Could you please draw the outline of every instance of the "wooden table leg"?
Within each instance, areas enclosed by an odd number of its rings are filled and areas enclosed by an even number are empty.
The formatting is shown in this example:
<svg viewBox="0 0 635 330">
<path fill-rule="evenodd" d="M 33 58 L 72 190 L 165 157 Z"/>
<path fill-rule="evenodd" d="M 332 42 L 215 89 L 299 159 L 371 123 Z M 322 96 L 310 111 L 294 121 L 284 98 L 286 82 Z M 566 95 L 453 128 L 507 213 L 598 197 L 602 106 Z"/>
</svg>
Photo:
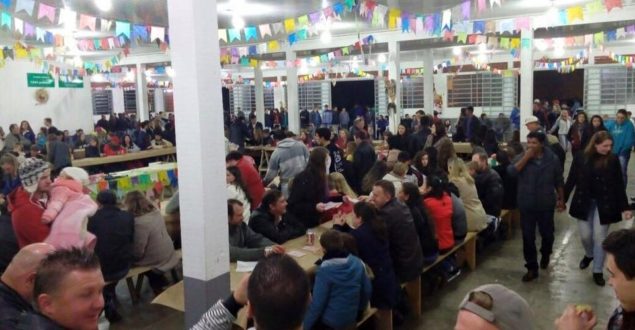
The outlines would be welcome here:
<svg viewBox="0 0 635 330">
<path fill-rule="evenodd" d="M 139 299 L 139 298 L 137 295 L 133 279 L 129 277 L 127 278 L 126 279 L 126 283 L 133 303 L 137 303 Z"/>
<path fill-rule="evenodd" d="M 421 278 L 420 276 L 416 279 L 406 283 L 405 289 L 408 296 L 408 300 L 412 310 L 413 315 L 417 318 L 421 316 Z"/>
<path fill-rule="evenodd" d="M 477 238 L 476 236 L 465 243 L 465 250 L 466 260 L 470 269 L 471 270 L 475 270 L 476 266 L 476 242 Z"/>
<path fill-rule="evenodd" d="M 392 330 L 393 328 L 392 315 L 392 310 L 382 309 L 380 309 L 376 312 L 375 316 L 374 329 L 377 330 Z"/>
</svg>

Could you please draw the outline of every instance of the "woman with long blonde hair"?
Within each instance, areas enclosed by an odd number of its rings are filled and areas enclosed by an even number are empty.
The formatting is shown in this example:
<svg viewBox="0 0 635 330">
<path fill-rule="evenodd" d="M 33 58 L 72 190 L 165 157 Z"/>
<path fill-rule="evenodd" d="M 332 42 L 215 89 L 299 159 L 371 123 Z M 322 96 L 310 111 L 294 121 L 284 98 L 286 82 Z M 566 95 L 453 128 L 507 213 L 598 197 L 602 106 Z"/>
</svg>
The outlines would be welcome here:
<svg viewBox="0 0 635 330">
<path fill-rule="evenodd" d="M 340 194 L 347 196 L 351 198 L 357 198 L 357 194 L 351 188 L 345 178 L 344 175 L 338 172 L 334 172 L 329 174 L 328 181 L 329 187 L 333 190 L 337 191 Z"/>
<path fill-rule="evenodd" d="M 464 205 L 467 217 L 468 231 L 479 232 L 487 227 L 487 216 L 478 195 L 474 179 L 472 177 L 469 173 L 468 169 L 462 159 L 454 157 L 448 160 L 448 180 L 457 187 L 459 192 L 460 198 Z"/>
</svg>

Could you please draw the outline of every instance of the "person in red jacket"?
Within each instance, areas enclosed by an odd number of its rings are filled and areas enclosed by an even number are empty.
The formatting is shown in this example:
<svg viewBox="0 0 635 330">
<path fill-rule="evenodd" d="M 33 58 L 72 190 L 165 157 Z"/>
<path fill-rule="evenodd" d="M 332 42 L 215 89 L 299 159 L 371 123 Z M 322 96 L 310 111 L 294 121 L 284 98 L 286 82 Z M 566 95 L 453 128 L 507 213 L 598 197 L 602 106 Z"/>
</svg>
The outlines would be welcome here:
<svg viewBox="0 0 635 330">
<path fill-rule="evenodd" d="M 252 200 L 251 207 L 252 211 L 258 208 L 262 201 L 265 191 L 260 175 L 254 164 L 247 159 L 243 154 L 237 151 L 231 151 L 226 157 L 226 166 L 237 166 L 240 172 L 248 193 Z"/>
<path fill-rule="evenodd" d="M 109 156 L 120 155 L 126 154 L 126 148 L 125 148 L 121 146 L 121 142 L 119 137 L 115 135 L 111 135 L 110 139 L 110 143 L 109 143 L 104 146 L 104 150 L 103 152 L 105 156 Z"/>
<path fill-rule="evenodd" d="M 444 254 L 453 248 L 455 243 L 452 225 L 452 197 L 445 191 L 442 179 L 437 176 L 431 176 L 428 180 L 423 202 L 430 218 L 434 221 L 437 239 L 439 247 L 439 253 Z"/>
<path fill-rule="evenodd" d="M 50 164 L 42 160 L 35 158 L 29 158 L 19 166 L 19 175 L 21 180 L 22 186 L 13 191 L 8 197 L 9 209 L 11 213 L 12 223 L 18 243 L 20 248 L 33 243 L 43 242 L 49 234 L 50 230 L 50 226 L 42 222 L 42 216 L 46 207 L 45 201 L 48 197 L 48 193 L 52 184 L 51 179 L 51 175 Z"/>
</svg>

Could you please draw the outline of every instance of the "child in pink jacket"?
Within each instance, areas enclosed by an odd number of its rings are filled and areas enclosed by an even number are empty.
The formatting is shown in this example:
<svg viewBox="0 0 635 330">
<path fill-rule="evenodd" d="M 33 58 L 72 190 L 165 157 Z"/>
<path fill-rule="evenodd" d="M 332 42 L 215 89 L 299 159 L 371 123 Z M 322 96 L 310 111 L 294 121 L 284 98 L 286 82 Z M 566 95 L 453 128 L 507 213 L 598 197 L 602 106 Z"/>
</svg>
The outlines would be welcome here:
<svg viewBox="0 0 635 330">
<path fill-rule="evenodd" d="M 88 195 L 84 193 L 84 188 L 89 182 L 89 177 L 87 172 L 81 168 L 73 167 L 67 167 L 62 170 L 59 176 L 52 185 L 52 187 L 46 209 L 42 217 L 43 223 L 49 223 L 53 222 L 51 231 L 45 242 L 50 244 L 57 248 L 69 248 L 73 247 L 93 249 L 96 243 L 96 237 L 91 233 L 87 231 L 87 223 L 90 216 L 94 215 L 97 210 L 98 206 Z"/>
</svg>

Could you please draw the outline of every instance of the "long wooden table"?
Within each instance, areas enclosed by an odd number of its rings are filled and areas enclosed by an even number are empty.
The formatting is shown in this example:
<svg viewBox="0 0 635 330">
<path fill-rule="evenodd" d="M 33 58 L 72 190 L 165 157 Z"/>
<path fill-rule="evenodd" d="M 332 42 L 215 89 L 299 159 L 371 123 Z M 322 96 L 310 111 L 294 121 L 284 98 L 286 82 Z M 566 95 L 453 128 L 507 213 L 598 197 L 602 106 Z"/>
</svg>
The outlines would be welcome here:
<svg viewBox="0 0 635 330">
<path fill-rule="evenodd" d="M 133 153 L 129 153 L 122 155 L 109 156 L 105 157 L 100 157 L 77 159 L 72 161 L 72 165 L 76 167 L 83 167 L 96 166 L 108 164 L 138 160 L 157 157 L 176 155 L 176 147 L 166 147 L 168 148 L 146 150 Z"/>
<path fill-rule="evenodd" d="M 270 158 L 271 155 L 275 149 L 275 147 L 271 146 L 246 146 L 244 150 L 256 153 L 260 152 L 259 172 L 261 172 L 266 173 L 267 171 Z"/>
</svg>

